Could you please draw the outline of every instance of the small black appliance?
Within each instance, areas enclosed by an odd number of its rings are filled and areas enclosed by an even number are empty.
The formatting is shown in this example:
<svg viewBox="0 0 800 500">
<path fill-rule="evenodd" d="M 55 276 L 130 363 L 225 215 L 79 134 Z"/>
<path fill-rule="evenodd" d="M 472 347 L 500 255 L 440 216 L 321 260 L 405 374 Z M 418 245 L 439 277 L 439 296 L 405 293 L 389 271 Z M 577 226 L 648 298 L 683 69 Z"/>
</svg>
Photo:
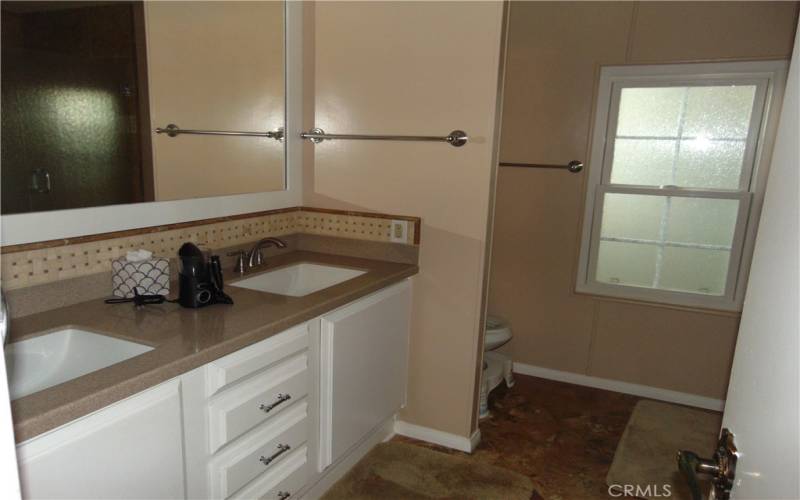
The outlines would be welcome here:
<svg viewBox="0 0 800 500">
<path fill-rule="evenodd" d="M 178 253 L 180 262 L 179 279 L 179 296 L 178 301 L 181 306 L 189 308 L 198 308 L 217 303 L 233 304 L 232 299 L 223 290 L 224 286 L 219 256 L 211 256 L 208 260 L 204 252 L 192 243 L 184 243 Z"/>
</svg>

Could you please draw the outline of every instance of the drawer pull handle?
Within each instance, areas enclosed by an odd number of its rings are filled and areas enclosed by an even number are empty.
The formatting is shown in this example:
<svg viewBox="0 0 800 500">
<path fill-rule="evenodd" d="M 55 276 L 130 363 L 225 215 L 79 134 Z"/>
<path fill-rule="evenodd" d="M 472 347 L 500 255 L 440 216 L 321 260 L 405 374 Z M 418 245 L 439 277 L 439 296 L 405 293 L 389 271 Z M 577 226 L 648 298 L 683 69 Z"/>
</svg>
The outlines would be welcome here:
<svg viewBox="0 0 800 500">
<path fill-rule="evenodd" d="M 284 453 L 290 450 L 291 448 L 289 445 L 279 444 L 277 445 L 278 451 L 269 457 L 261 456 L 258 461 L 262 462 L 266 467 L 268 465 Z"/>
<path fill-rule="evenodd" d="M 288 499 L 291 495 L 291 493 L 284 491 L 279 491 L 277 496 L 278 500 L 284 500 Z"/>
<path fill-rule="evenodd" d="M 276 401 L 268 405 L 262 404 L 258 407 L 266 413 L 268 413 L 276 407 L 281 404 L 291 399 L 291 395 L 287 394 L 279 393 Z"/>
</svg>

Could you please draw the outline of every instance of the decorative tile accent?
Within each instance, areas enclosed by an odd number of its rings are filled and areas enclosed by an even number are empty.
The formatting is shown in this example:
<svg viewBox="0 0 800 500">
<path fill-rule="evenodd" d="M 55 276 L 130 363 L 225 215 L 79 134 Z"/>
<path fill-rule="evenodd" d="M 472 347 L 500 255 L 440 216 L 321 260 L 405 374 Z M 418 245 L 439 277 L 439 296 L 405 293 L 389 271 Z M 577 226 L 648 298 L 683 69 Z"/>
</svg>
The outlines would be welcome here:
<svg viewBox="0 0 800 500">
<path fill-rule="evenodd" d="M 310 234 L 333 236 L 373 241 L 381 241 L 386 242 L 390 241 L 391 220 L 371 217 L 347 216 L 325 213 L 314 213 L 302 212 L 297 221 L 298 232 Z M 413 244 L 413 234 L 410 241 Z"/>
<path fill-rule="evenodd" d="M 103 239 L 92 237 L 75 243 L 63 242 L 48 242 L 29 246 L 18 251 L 4 249 L 0 263 L 3 289 L 10 290 L 82 276 L 110 271 L 112 260 L 123 256 L 130 250 L 144 248 L 161 257 L 174 257 L 180 245 L 188 241 L 213 249 L 241 245 L 267 236 L 277 237 L 298 233 L 332 236 L 371 241 L 390 242 L 391 215 L 345 212 L 299 207 L 292 210 L 283 210 L 258 214 L 251 217 L 224 218 L 194 225 L 163 226 L 139 233 Z M 418 244 L 419 218 L 395 216 L 399 219 L 409 220 L 406 244 L 413 245 Z"/>
</svg>

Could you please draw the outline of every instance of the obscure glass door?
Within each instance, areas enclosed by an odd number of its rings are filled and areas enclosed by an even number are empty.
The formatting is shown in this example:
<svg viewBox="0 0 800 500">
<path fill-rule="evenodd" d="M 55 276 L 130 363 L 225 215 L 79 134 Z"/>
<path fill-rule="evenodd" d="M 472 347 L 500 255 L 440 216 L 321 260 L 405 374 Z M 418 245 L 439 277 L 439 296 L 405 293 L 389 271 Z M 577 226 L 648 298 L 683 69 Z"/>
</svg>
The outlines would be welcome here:
<svg viewBox="0 0 800 500">
<path fill-rule="evenodd" d="M 2 9 L 2 214 L 140 202 L 152 199 L 152 182 L 142 171 L 152 167 L 149 144 L 142 8 L 141 2 L 3 2 Z"/>
</svg>

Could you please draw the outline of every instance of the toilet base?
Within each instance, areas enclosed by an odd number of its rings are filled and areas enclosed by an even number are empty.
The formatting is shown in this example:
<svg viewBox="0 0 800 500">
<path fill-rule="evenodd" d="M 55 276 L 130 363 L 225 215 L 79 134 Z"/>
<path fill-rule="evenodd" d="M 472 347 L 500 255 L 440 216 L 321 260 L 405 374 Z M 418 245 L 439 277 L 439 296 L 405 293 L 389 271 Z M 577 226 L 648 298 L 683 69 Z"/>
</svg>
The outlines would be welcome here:
<svg viewBox="0 0 800 500">
<path fill-rule="evenodd" d="M 512 370 L 513 366 L 512 360 L 508 356 L 492 351 L 484 352 L 484 363 L 485 367 L 481 379 L 480 402 L 480 407 L 479 418 L 485 418 L 489 416 L 488 405 L 488 394 L 505 380 L 507 388 L 513 387 L 515 383 Z"/>
</svg>

